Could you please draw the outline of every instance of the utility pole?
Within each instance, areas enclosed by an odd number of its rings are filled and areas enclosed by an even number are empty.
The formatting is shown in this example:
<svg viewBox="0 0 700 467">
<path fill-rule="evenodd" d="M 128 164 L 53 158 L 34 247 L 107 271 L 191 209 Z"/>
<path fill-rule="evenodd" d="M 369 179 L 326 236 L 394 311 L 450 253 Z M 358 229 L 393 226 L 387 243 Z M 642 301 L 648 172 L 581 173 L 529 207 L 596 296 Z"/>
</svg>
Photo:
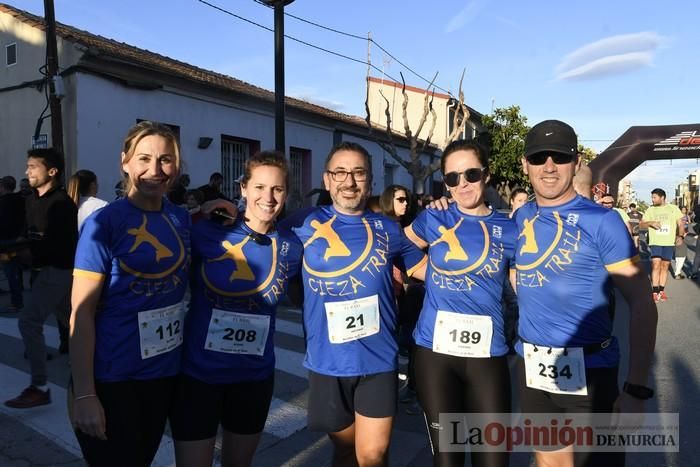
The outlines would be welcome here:
<svg viewBox="0 0 700 467">
<path fill-rule="evenodd" d="M 50 94 L 51 128 L 52 130 L 52 147 L 63 153 L 64 149 L 63 140 L 62 112 L 60 99 L 56 94 L 56 90 L 55 77 L 58 76 L 58 56 L 56 34 L 56 25 L 53 0 L 44 0 L 46 32 L 47 77 Z"/>
<path fill-rule="evenodd" d="M 295 0 L 263 0 L 265 4 L 274 8 L 275 78 L 275 146 L 276 150 L 286 153 L 285 133 L 285 83 L 284 60 L 284 7 Z"/>
</svg>

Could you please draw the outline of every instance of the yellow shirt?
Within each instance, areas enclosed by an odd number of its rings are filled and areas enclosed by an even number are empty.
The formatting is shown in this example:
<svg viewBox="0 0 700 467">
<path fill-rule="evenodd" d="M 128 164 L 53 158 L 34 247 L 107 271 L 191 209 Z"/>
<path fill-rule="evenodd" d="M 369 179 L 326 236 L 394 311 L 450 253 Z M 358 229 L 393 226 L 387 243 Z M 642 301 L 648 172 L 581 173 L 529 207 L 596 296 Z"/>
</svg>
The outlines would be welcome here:
<svg viewBox="0 0 700 467">
<path fill-rule="evenodd" d="M 649 228 L 649 245 L 666 246 L 674 246 L 677 233 L 677 221 L 684 216 L 676 205 L 668 204 L 661 206 L 653 206 L 648 208 L 644 213 L 642 219 L 644 221 L 659 221 L 661 225 L 658 229 Z"/>
</svg>

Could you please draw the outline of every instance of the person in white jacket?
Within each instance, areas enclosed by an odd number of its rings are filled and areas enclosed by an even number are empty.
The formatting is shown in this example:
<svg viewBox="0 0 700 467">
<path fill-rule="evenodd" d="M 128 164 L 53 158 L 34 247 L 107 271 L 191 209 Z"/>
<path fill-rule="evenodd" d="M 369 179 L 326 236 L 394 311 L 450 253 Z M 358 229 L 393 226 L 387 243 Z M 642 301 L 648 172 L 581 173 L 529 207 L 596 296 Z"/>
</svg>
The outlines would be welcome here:
<svg viewBox="0 0 700 467">
<path fill-rule="evenodd" d="M 68 185 L 68 193 L 78 207 L 78 231 L 87 217 L 95 211 L 107 205 L 108 202 L 96 197 L 98 190 L 98 186 L 97 177 L 95 173 L 89 170 L 81 169 L 71 176 Z"/>
</svg>

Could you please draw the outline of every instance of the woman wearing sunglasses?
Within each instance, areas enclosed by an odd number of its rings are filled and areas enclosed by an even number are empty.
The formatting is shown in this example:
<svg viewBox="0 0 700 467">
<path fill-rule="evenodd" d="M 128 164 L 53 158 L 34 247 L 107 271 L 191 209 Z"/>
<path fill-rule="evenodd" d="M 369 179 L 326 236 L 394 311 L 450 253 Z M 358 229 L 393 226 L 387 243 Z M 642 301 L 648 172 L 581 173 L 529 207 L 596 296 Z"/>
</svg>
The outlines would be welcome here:
<svg viewBox="0 0 700 467">
<path fill-rule="evenodd" d="M 390 185 L 384 189 L 379 199 L 379 204 L 383 214 L 400 223 L 406 214 L 408 209 L 409 203 L 408 190 L 404 187 L 400 185 Z"/>
<path fill-rule="evenodd" d="M 260 152 L 247 161 L 240 191 L 247 201 L 245 214 L 233 223 L 223 218 L 200 221 L 192 227 L 192 302 L 186 318 L 182 367 L 175 398 L 175 406 L 171 422 L 175 442 L 177 466 L 212 466 L 215 442 L 219 424 L 223 427 L 221 462 L 224 466 L 250 466 L 264 427 L 272 398 L 275 363 L 273 338 L 277 303 L 285 295 L 289 278 L 295 276 L 301 263 L 302 246 L 293 234 L 276 231 L 275 221 L 285 204 L 288 191 L 288 168 L 284 155 L 277 152 Z"/>
<path fill-rule="evenodd" d="M 417 395 L 425 414 L 433 451 L 434 466 L 463 466 L 465 459 L 464 452 L 442 452 L 439 443 L 439 432 L 450 427 L 440 427 L 439 413 L 510 413 L 511 386 L 506 357 L 509 349 L 504 336 L 504 323 L 501 303 L 502 289 L 513 260 L 517 233 L 515 223 L 506 216 L 491 209 L 484 202 L 485 189 L 489 177 L 487 152 L 476 143 L 460 140 L 449 144 L 443 152 L 441 163 L 444 182 L 454 201 L 446 210 L 428 209 L 422 212 L 406 230 L 407 237 L 421 248 L 428 248 L 429 260 L 425 281 L 426 297 L 414 334 L 416 343 L 415 366 Z M 471 452 L 471 464 L 477 466 L 507 466 L 509 459 L 507 452 Z"/>
</svg>

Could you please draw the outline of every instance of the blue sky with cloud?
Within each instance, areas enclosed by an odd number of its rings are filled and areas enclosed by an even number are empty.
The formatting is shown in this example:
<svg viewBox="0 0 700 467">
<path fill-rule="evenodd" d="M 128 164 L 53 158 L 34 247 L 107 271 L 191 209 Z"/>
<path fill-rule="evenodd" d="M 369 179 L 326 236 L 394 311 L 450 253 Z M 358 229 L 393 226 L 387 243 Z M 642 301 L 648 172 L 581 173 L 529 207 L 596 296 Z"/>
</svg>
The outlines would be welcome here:
<svg viewBox="0 0 700 467">
<path fill-rule="evenodd" d="M 384 1 L 354 0 L 295 0 L 286 11 L 325 25 L 365 37 L 369 31 L 376 42 L 428 79 L 439 70 L 438 85 L 456 93 L 462 69 L 466 68 L 464 90 L 468 104 L 486 114 L 495 106 L 519 105 L 531 124 L 551 117 L 566 121 L 574 127 L 583 143 L 601 152 L 630 126 L 683 123 L 700 123 L 697 58 L 700 32 L 691 14 L 697 10 L 697 2 L 685 0 L 664 3 L 644 0 L 568 2 L 545 0 L 534 2 L 479 0 Z M 57 20 L 271 89 L 274 85 L 273 34 L 216 11 L 196 0 L 128 0 L 97 2 L 93 0 L 55 0 Z M 287 93 L 363 117 L 366 66 L 286 41 Z M 367 41 L 344 37 L 287 17 L 285 28 L 288 34 L 357 59 L 367 59 Z M 698 168 L 697 160 L 662 164 L 649 163 L 631 174 L 641 198 L 646 200 L 654 182 L 668 191 L 692 169 Z M 273 12 L 251 0 L 209 0 L 210 2 L 268 26 L 273 26 Z M 373 64 L 396 78 L 402 70 L 409 84 L 421 87 L 426 84 L 374 46 L 370 51 Z M 43 14 L 43 0 L 1 0 L 39 15 Z"/>
</svg>

